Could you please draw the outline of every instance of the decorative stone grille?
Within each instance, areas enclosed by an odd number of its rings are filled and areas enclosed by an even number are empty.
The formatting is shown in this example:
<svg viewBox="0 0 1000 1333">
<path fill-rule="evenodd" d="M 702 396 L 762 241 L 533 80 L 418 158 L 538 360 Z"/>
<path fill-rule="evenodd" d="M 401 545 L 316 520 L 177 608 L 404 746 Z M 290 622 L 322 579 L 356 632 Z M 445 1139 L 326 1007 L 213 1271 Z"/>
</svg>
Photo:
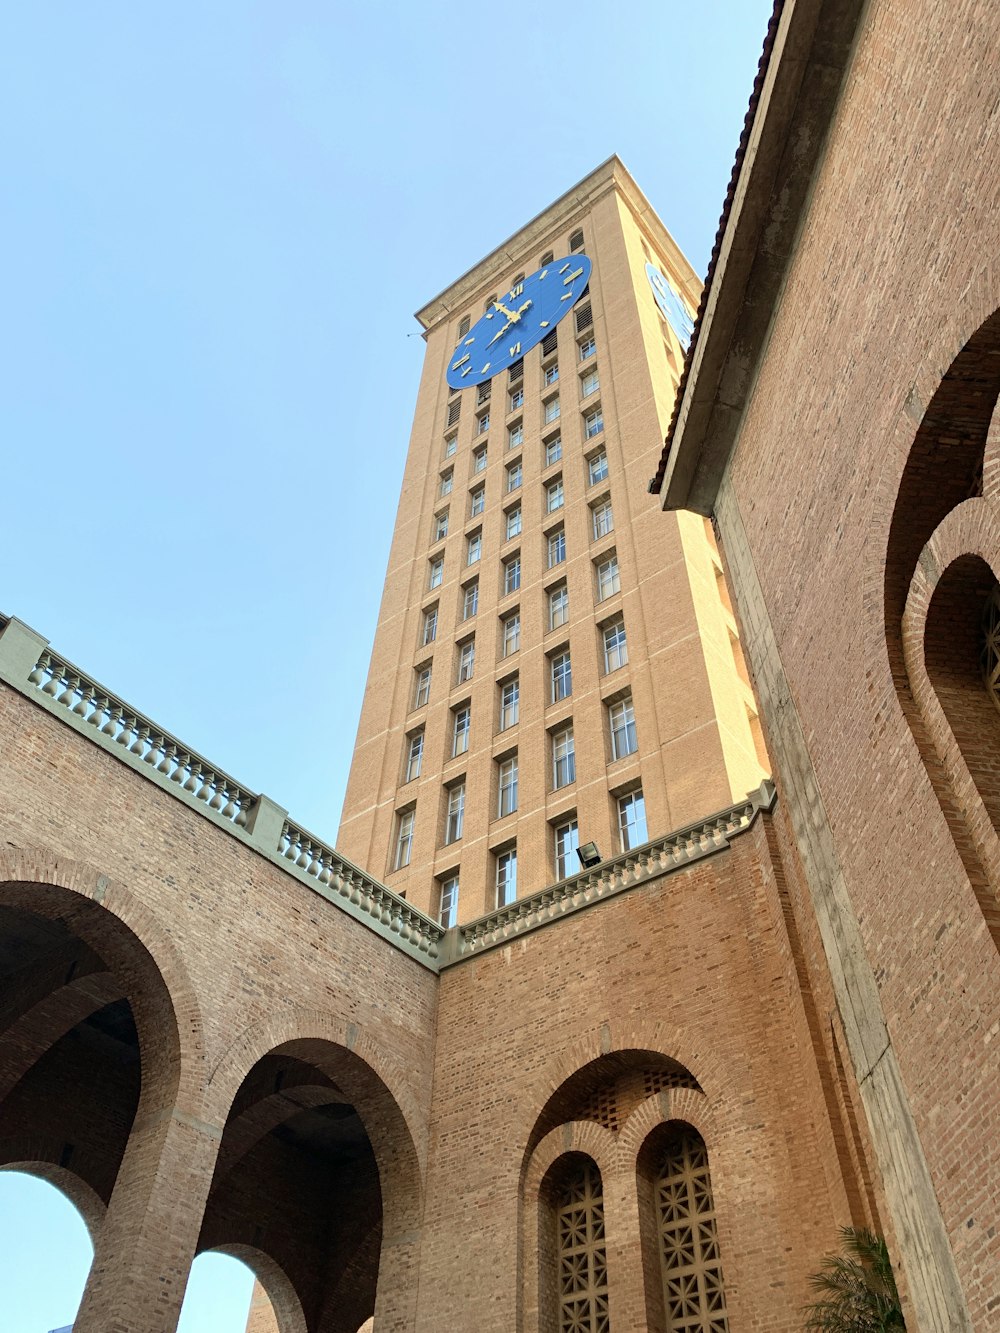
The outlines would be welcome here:
<svg viewBox="0 0 1000 1333">
<path fill-rule="evenodd" d="M 559 1297 L 559 1333 L 609 1333 L 607 1268 L 602 1183 L 599 1170 L 591 1160 L 583 1159 L 562 1178 L 556 1201 Z"/>
<path fill-rule="evenodd" d="M 994 586 L 986 602 L 983 613 L 981 663 L 985 684 L 995 706 L 1000 710 L 1000 587 Z"/>
<path fill-rule="evenodd" d="M 706 1146 L 698 1132 L 687 1127 L 672 1137 L 664 1152 L 655 1186 L 664 1303 L 671 1333 L 729 1333 Z"/>
</svg>

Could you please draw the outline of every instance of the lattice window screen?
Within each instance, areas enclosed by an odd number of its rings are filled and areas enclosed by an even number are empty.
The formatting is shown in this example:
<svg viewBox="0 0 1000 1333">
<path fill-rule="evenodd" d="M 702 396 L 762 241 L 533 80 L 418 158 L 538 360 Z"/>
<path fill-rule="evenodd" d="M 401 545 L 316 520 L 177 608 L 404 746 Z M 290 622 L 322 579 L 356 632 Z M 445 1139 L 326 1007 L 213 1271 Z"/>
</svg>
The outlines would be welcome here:
<svg viewBox="0 0 1000 1333">
<path fill-rule="evenodd" d="M 1000 589 L 994 588 L 987 600 L 984 610 L 982 630 L 982 647 L 981 664 L 987 689 L 995 705 L 1000 709 Z"/>
<path fill-rule="evenodd" d="M 655 1187 L 665 1308 L 671 1333 L 728 1333 L 725 1299 L 706 1147 L 697 1131 L 685 1130 L 672 1139 L 665 1150 Z"/>
<path fill-rule="evenodd" d="M 606 1257 L 602 1185 L 600 1173 L 592 1162 L 584 1161 L 564 1178 L 558 1194 L 556 1209 L 559 1285 L 559 1333 L 609 1333 Z"/>
</svg>

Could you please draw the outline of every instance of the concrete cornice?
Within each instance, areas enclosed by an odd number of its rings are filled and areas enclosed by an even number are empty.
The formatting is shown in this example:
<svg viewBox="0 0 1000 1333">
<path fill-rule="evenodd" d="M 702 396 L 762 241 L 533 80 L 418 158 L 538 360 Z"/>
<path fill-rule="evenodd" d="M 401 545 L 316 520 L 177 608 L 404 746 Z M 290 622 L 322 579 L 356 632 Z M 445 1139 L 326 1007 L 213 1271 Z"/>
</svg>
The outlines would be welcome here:
<svg viewBox="0 0 1000 1333">
<path fill-rule="evenodd" d="M 665 446 L 660 496 L 662 507 L 710 514 L 763 356 L 828 136 L 866 0 L 785 0 L 703 306 L 675 420 Z"/>
<path fill-rule="evenodd" d="M 506 276 L 511 266 L 524 262 L 524 252 L 543 248 L 553 234 L 566 230 L 610 190 L 617 190 L 643 230 L 647 232 L 660 251 L 672 261 L 674 272 L 681 281 L 692 304 L 696 306 L 701 288 L 700 280 L 622 161 L 616 155 L 609 158 L 540 213 L 419 310 L 415 317 L 426 331 L 459 313 L 501 275 Z"/>
</svg>

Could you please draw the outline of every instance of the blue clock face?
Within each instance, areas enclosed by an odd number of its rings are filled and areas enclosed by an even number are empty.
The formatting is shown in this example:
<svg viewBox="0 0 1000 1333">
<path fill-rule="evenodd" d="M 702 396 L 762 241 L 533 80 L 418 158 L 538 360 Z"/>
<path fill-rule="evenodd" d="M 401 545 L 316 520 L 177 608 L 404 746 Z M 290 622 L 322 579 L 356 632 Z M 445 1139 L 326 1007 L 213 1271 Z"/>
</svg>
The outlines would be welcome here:
<svg viewBox="0 0 1000 1333">
<path fill-rule="evenodd" d="M 515 285 L 510 291 L 492 300 L 485 314 L 458 343 L 449 360 L 446 378 L 451 388 L 461 388 L 479 384 L 502 372 L 548 335 L 572 308 L 588 284 L 592 267 L 591 260 L 583 254 L 555 260 Z"/>
<path fill-rule="evenodd" d="M 654 264 L 646 262 L 645 269 L 656 303 L 662 315 L 670 325 L 685 351 L 689 345 L 693 330 L 693 320 L 682 300 L 670 282 Z"/>
</svg>

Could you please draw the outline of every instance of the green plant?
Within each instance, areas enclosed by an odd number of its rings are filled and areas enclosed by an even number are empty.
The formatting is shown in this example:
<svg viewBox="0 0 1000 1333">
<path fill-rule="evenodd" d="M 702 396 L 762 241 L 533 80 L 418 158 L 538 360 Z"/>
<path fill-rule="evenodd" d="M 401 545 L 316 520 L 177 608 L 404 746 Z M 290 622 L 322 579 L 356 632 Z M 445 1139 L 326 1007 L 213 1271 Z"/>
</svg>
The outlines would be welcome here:
<svg viewBox="0 0 1000 1333">
<path fill-rule="evenodd" d="M 844 1254 L 831 1254 L 824 1259 L 821 1271 L 810 1278 L 810 1284 L 821 1298 L 806 1309 L 807 1320 L 805 1328 L 816 1333 L 885 1333 L 906 1329 L 891 1263 L 884 1239 L 865 1229 L 844 1227 L 839 1230 Z"/>
</svg>

